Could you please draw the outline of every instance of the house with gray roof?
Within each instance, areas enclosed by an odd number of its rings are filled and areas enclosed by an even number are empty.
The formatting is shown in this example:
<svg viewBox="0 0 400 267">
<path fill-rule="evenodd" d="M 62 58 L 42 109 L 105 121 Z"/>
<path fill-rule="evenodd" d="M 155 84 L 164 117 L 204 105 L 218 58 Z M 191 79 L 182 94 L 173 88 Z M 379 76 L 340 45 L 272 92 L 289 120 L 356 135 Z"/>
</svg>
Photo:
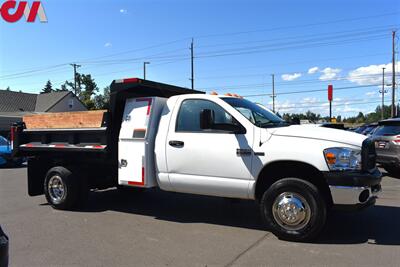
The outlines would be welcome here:
<svg viewBox="0 0 400 267">
<path fill-rule="evenodd" d="M 0 90 L 0 135 L 9 131 L 11 123 L 21 121 L 23 116 L 29 114 L 52 112 L 86 111 L 87 109 L 75 94 L 69 91 L 63 91 L 47 93 L 37 94 L 18 92 L 6 90 Z"/>
</svg>

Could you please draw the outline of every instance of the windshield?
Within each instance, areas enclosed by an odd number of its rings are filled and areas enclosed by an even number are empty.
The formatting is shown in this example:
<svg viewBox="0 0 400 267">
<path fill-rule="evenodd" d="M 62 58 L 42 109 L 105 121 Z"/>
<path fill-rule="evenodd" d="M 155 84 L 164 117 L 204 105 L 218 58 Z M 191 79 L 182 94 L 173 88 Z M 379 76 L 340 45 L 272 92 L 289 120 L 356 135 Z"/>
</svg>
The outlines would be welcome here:
<svg viewBox="0 0 400 267">
<path fill-rule="evenodd" d="M 279 117 L 273 113 L 262 107 L 252 102 L 245 99 L 228 97 L 220 98 L 229 104 L 237 110 L 251 122 L 255 125 L 259 127 L 275 127 L 286 126 L 289 124 L 283 120 Z"/>
<path fill-rule="evenodd" d="M 0 136 L 0 146 L 7 146 L 8 144 L 7 138 L 6 140 L 4 137 Z"/>
<path fill-rule="evenodd" d="M 399 135 L 400 133 L 400 125 L 383 125 L 379 127 L 374 134 L 374 135 L 379 136 L 390 136 Z"/>
</svg>

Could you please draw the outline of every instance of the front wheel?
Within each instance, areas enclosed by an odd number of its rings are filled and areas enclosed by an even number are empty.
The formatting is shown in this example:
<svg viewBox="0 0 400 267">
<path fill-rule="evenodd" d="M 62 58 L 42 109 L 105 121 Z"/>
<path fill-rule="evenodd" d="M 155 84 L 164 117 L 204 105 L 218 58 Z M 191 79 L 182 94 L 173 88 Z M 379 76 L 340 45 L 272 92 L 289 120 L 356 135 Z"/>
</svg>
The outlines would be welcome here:
<svg viewBox="0 0 400 267">
<path fill-rule="evenodd" d="M 301 179 L 295 178 L 284 178 L 276 182 L 265 191 L 262 197 L 260 205 L 261 213 L 262 218 L 268 227 L 278 238 L 293 241 L 308 241 L 316 237 L 321 231 L 325 225 L 327 214 L 326 202 L 316 186 L 311 183 Z"/>
</svg>

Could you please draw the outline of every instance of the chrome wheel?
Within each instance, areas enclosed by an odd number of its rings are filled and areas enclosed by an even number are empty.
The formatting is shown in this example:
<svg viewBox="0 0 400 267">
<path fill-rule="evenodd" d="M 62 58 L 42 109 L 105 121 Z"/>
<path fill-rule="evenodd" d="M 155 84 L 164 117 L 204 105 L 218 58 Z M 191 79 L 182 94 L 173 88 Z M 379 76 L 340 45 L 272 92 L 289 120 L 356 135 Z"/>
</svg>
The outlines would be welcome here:
<svg viewBox="0 0 400 267">
<path fill-rule="evenodd" d="M 61 177 L 57 175 L 55 175 L 51 177 L 48 183 L 48 192 L 51 199 L 54 204 L 59 204 L 65 196 L 67 191 L 66 186 L 65 186 Z"/>
<path fill-rule="evenodd" d="M 311 216 L 311 210 L 309 205 L 305 198 L 299 194 L 291 192 L 284 192 L 279 195 L 274 201 L 272 208 L 273 217 L 278 224 L 285 229 L 295 231 L 299 230 L 303 228 L 307 225 L 310 220 Z"/>
</svg>

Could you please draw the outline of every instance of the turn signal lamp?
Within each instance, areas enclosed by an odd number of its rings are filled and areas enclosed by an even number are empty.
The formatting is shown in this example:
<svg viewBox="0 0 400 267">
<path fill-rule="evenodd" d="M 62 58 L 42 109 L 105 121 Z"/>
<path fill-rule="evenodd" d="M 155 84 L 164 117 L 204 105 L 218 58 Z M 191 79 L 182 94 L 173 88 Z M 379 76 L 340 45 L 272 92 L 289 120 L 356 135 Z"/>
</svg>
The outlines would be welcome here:
<svg viewBox="0 0 400 267">
<path fill-rule="evenodd" d="M 336 158 L 335 154 L 331 152 L 327 152 L 325 155 L 326 159 L 328 163 L 328 164 L 333 165 L 336 163 Z"/>
</svg>

